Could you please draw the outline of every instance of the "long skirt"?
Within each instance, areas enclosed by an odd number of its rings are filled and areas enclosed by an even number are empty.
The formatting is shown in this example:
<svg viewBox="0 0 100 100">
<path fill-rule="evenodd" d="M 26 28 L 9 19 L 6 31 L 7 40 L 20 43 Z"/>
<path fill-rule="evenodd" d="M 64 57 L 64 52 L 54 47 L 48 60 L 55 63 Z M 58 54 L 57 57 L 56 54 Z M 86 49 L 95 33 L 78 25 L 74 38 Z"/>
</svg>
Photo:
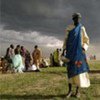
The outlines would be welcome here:
<svg viewBox="0 0 100 100">
<path fill-rule="evenodd" d="M 72 77 L 68 79 L 69 83 L 71 83 L 71 84 L 79 87 L 86 88 L 90 86 L 90 81 L 89 77 L 88 72 L 83 72 L 85 73 L 82 73 L 78 75 Z"/>
</svg>

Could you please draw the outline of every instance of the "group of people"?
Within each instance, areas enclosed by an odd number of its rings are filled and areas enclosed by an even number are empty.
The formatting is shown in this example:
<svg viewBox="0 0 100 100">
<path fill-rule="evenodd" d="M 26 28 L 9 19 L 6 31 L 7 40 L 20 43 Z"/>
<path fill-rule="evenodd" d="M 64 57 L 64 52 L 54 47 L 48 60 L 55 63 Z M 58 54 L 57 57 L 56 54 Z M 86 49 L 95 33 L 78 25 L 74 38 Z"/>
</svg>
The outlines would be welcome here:
<svg viewBox="0 0 100 100">
<path fill-rule="evenodd" d="M 46 61 L 42 58 L 42 54 L 40 49 L 39 49 L 37 45 L 34 46 L 34 49 L 31 55 L 30 52 L 23 46 L 17 45 L 15 49 L 13 44 L 11 44 L 10 47 L 8 47 L 6 51 L 6 55 L 2 58 L 0 58 L 1 63 L 2 61 L 1 66 L 3 66 L 2 71 L 5 72 L 9 69 L 10 69 L 14 72 L 24 73 L 22 72 L 27 71 L 40 71 L 40 67 L 47 67 Z"/>
<path fill-rule="evenodd" d="M 54 50 L 54 52 L 50 54 L 50 62 L 45 60 L 46 59 L 43 59 L 41 50 L 38 47 L 38 45 L 35 45 L 32 54 L 30 54 L 30 52 L 23 46 L 18 45 L 17 44 L 16 49 L 12 43 L 7 49 L 6 52 L 5 56 L 2 58 L 0 58 L 0 61 L 2 61 L 2 64 L 0 66 L 3 66 L 2 71 L 5 73 L 8 69 L 12 70 L 12 68 L 14 72 L 19 72 L 21 73 L 25 71 L 40 71 L 40 67 L 46 67 L 51 66 L 49 67 L 58 66 L 62 66 L 62 62 L 63 63 L 60 59 L 61 51 L 61 49 L 56 48 L 58 49 Z"/>
</svg>

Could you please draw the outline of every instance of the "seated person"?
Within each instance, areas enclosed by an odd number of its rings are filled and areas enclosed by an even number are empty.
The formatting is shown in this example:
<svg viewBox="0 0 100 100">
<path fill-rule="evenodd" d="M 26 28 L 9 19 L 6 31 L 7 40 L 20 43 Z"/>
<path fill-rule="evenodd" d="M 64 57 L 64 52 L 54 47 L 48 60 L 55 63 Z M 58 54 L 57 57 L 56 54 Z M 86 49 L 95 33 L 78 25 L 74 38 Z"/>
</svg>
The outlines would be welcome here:
<svg viewBox="0 0 100 100">
<path fill-rule="evenodd" d="M 20 55 L 18 50 L 15 50 L 15 55 L 12 60 L 13 64 L 14 73 L 15 72 L 23 73 L 23 72 L 25 69 L 25 67 L 23 63 L 21 55 Z"/>
<path fill-rule="evenodd" d="M 32 58 L 29 51 L 27 49 L 25 57 L 25 70 L 27 71 L 30 66 L 31 68 L 32 62 Z"/>
<path fill-rule="evenodd" d="M 6 59 L 2 57 L 1 59 L 0 57 L 0 68 L 2 71 L 2 73 L 6 73 L 8 69 L 8 63 Z"/>
<path fill-rule="evenodd" d="M 49 66 L 48 62 L 44 59 L 42 59 L 40 66 L 41 68 L 45 68 Z"/>
</svg>

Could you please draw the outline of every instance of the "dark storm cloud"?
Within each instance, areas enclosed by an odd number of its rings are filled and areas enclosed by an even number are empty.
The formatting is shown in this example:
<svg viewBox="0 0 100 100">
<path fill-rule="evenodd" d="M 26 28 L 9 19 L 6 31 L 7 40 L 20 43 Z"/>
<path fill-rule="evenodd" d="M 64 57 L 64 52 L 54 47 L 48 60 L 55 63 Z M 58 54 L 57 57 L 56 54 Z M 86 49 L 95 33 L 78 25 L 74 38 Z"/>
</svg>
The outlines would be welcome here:
<svg viewBox="0 0 100 100">
<path fill-rule="evenodd" d="M 85 26 L 86 26 L 88 34 L 89 34 L 90 38 L 94 37 L 94 35 L 96 39 L 92 39 L 94 40 L 91 42 L 96 42 L 100 39 L 98 37 L 100 36 L 99 34 L 100 30 L 98 26 L 100 26 L 100 19 L 99 21 L 100 16 L 99 12 L 100 6 L 100 0 L 79 0 L 74 0 L 76 1 L 70 0 L 0 0 L 1 2 L 1 22 L 4 26 L 4 30 L 11 30 L 27 32 L 28 31 L 40 31 L 45 34 L 48 35 L 52 35 L 57 37 L 61 39 L 63 39 L 64 35 L 61 34 L 64 34 L 64 30 L 68 23 L 69 24 L 71 21 L 71 16 L 73 12 L 80 12 L 82 15 L 82 21 Z"/>
<path fill-rule="evenodd" d="M 80 12 L 82 15 L 82 22 L 83 24 L 86 28 L 86 30 L 90 38 L 90 47 L 88 51 L 88 54 L 97 54 L 97 55 L 99 58 L 100 59 L 100 34 L 100 27 L 99 29 L 100 23 L 100 15 L 99 11 L 100 7 L 100 0 L 0 0 L 0 54 L 4 53 L 5 48 L 8 47 L 8 46 L 10 43 L 21 44 L 28 46 L 32 50 L 33 47 L 32 46 L 36 44 L 37 44 L 45 48 L 47 48 L 43 51 L 48 54 L 50 53 L 49 49 L 53 49 L 57 47 L 61 47 L 62 41 L 63 40 L 65 35 L 64 31 L 67 25 L 71 23 L 72 23 L 71 17 L 74 12 Z"/>
<path fill-rule="evenodd" d="M 48 0 L 46 2 L 42 0 L 27 0 L 29 1 L 23 0 L 2 0 L 1 11 L 1 18 L 2 16 L 1 20 L 3 24 L 4 23 L 6 24 L 4 28 L 7 29 L 13 29 L 17 31 L 19 31 L 38 30 L 42 31 L 41 30 L 45 32 L 45 31 L 48 32 L 55 32 L 55 33 L 59 31 L 61 32 L 62 30 L 62 28 L 58 28 L 58 26 L 63 25 L 64 21 L 58 16 L 54 13 L 56 9 L 55 8 L 55 2 L 53 6 L 53 2 L 47 2 Z"/>
</svg>

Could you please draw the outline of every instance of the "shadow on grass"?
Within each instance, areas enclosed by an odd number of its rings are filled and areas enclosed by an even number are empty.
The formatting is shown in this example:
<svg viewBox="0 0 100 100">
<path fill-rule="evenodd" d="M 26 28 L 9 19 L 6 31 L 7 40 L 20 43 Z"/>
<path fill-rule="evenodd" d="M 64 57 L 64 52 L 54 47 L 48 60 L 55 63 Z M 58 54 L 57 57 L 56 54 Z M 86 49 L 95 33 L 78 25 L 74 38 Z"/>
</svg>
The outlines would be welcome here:
<svg viewBox="0 0 100 100">
<path fill-rule="evenodd" d="M 52 74 L 58 74 L 56 75 L 66 74 L 67 73 L 66 69 L 65 71 L 56 71 L 56 68 L 55 70 L 51 70 L 47 71 L 49 70 L 36 71 L 25 71 L 25 73 L 39 73 L 42 74 L 40 73 Z M 58 66 L 58 68 L 59 68 L 59 67 Z M 42 69 L 42 68 L 41 67 L 41 69 Z"/>
<path fill-rule="evenodd" d="M 40 72 L 43 73 L 54 74 L 59 75 L 63 75 L 67 73 L 68 72 L 55 72 L 51 71 L 49 72 Z"/>
<path fill-rule="evenodd" d="M 11 100 L 17 99 L 18 100 L 26 99 L 31 100 L 35 100 L 44 99 L 42 100 L 47 99 L 45 100 L 56 98 L 57 97 L 62 99 L 66 98 L 66 95 L 65 94 L 57 95 L 42 95 L 38 94 L 28 95 L 13 95 L 7 94 L 4 94 L 0 95 L 0 100 L 4 99 Z"/>
<path fill-rule="evenodd" d="M 100 83 L 100 79 L 97 79 L 95 78 L 90 80 L 91 84 L 95 85 L 95 84 L 99 85 Z"/>
</svg>

